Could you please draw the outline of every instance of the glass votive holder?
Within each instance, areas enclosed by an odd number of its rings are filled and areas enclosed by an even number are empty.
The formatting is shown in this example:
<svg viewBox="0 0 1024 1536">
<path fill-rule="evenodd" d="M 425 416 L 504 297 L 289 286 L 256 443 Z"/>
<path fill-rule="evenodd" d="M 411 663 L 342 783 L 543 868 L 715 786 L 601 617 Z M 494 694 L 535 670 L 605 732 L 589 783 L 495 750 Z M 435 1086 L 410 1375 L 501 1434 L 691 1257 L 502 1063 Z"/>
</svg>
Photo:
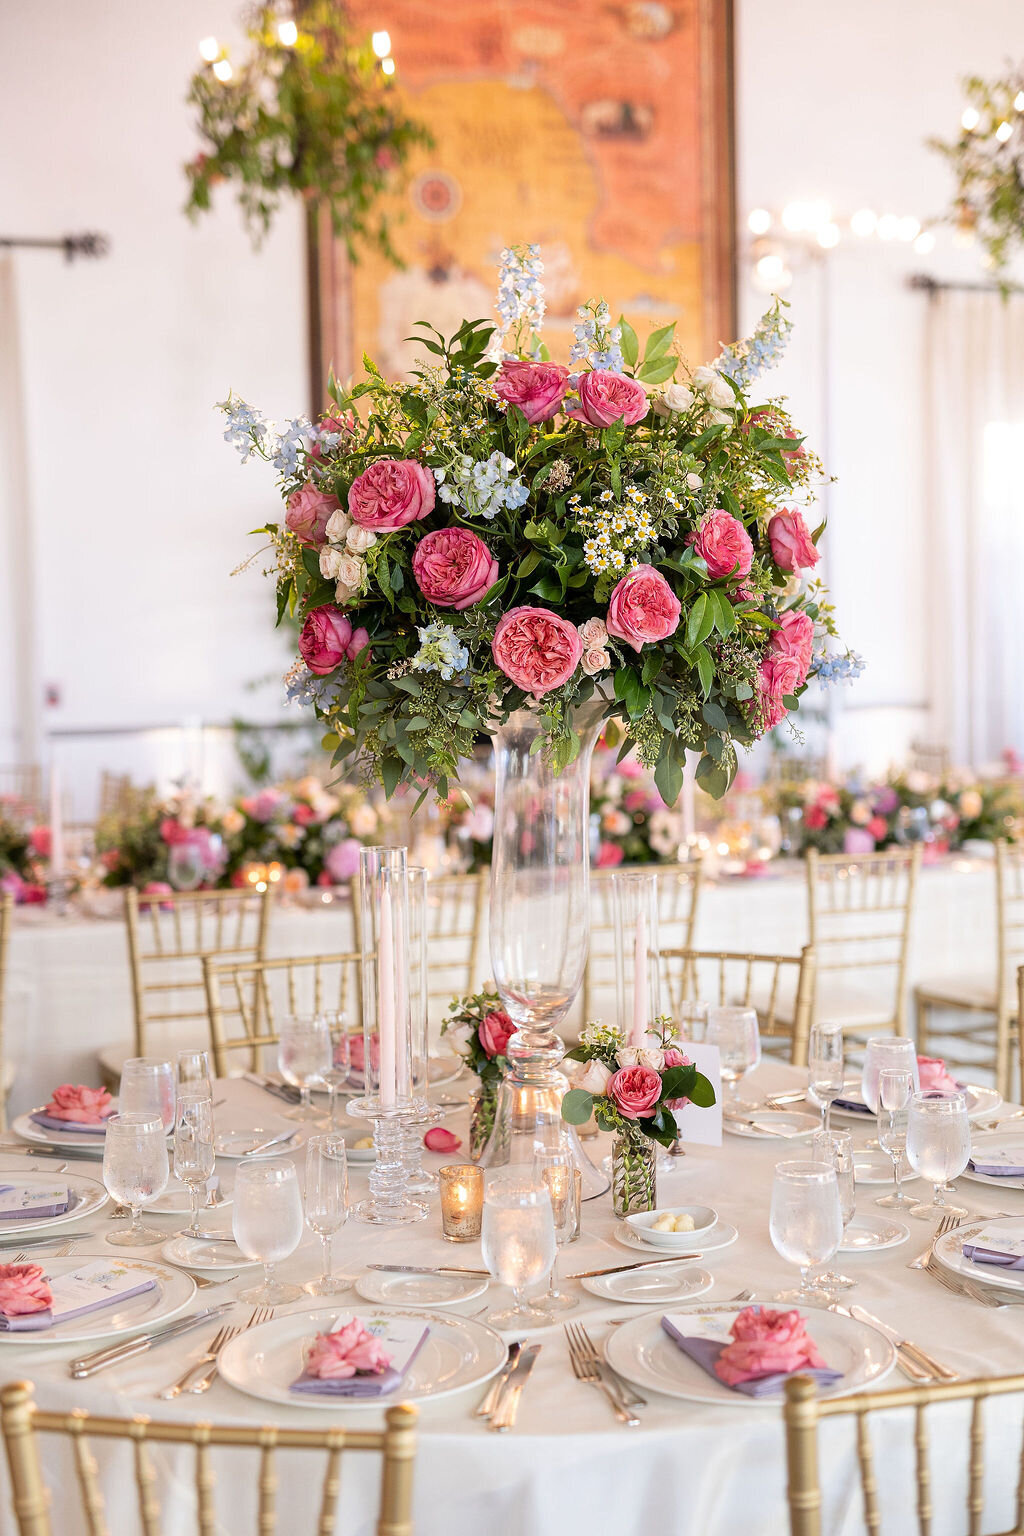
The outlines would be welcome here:
<svg viewBox="0 0 1024 1536">
<path fill-rule="evenodd" d="M 442 1221 L 442 1234 L 445 1240 L 456 1242 L 471 1241 L 480 1238 L 484 1189 L 484 1170 L 476 1164 L 446 1165 L 438 1171 Z"/>
<path fill-rule="evenodd" d="M 567 1241 L 577 1241 L 581 1234 L 582 1193 L 582 1173 L 578 1167 L 573 1167 L 574 1185 L 574 1196 L 572 1208 L 572 1225 L 567 1234 Z"/>
</svg>

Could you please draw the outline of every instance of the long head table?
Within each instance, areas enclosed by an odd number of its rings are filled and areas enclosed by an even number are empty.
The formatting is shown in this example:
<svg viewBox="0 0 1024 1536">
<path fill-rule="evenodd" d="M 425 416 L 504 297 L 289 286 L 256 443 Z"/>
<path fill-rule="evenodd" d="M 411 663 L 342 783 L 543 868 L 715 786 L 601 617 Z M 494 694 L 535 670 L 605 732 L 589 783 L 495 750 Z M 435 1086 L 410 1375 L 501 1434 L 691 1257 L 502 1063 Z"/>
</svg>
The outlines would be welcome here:
<svg viewBox="0 0 1024 1536">
<path fill-rule="evenodd" d="M 600 1395 L 573 1378 L 561 1328 L 557 1323 L 532 1335 L 543 1347 L 513 1433 L 495 1436 L 473 1412 L 482 1394 L 478 1388 L 421 1408 L 415 1500 L 417 1536 L 477 1536 L 486 1529 L 507 1536 L 558 1536 L 615 1531 L 618 1536 L 781 1536 L 788 1530 L 784 1494 L 784 1443 L 780 1409 L 739 1405 L 733 1409 L 676 1401 L 648 1391 L 640 1429 L 620 1428 Z M 201 1354 L 216 1324 L 81 1384 L 69 1380 L 66 1362 L 82 1349 L 0 1341 L 0 1380 L 32 1379 L 43 1407 L 240 1423 L 312 1426 L 338 1421 L 324 1410 L 276 1407 L 242 1395 L 219 1380 L 203 1399 L 158 1402 L 153 1395 Z M 870 1256 L 842 1256 L 841 1265 L 861 1282 L 850 1296 L 968 1376 L 1024 1371 L 1024 1314 L 1012 1306 L 996 1311 L 948 1293 L 926 1274 L 905 1267 L 932 1234 L 930 1225 L 904 1217 L 912 1235 L 905 1245 Z M 708 1202 L 739 1229 L 739 1241 L 699 1261 L 715 1278 L 707 1301 L 729 1298 L 744 1286 L 763 1296 L 794 1283 L 796 1273 L 775 1254 L 768 1235 L 768 1207 L 774 1164 L 800 1154 L 800 1145 L 726 1137 L 721 1149 L 694 1149 L 660 1185 L 661 1203 Z M 435 1200 L 427 1222 L 389 1231 L 350 1222 L 335 1241 L 339 1272 L 355 1276 L 368 1261 L 481 1265 L 479 1244 L 444 1244 Z M 931 1410 L 934 1536 L 963 1532 L 969 1410 L 952 1404 Z M 876 1463 L 886 1532 L 913 1528 L 912 1417 L 902 1410 L 876 1428 Z M 989 1529 L 1010 1526 L 1020 1447 L 1020 1404 L 1000 1398 L 986 1405 Z M 845 1421 L 825 1424 L 823 1439 L 828 1536 L 860 1530 L 852 1427 Z M 564 1271 L 628 1261 L 629 1255 L 613 1238 L 614 1220 L 607 1195 L 584 1206 L 582 1239 L 562 1252 Z M 314 1530 L 320 1471 L 296 1454 L 279 1458 L 281 1530 Z M 217 1454 L 220 1530 L 230 1536 L 255 1529 L 255 1460 L 230 1463 Z M 164 1507 L 174 1501 L 182 1513 L 165 1527 L 173 1536 L 190 1528 L 194 1473 L 193 1451 L 161 1447 L 156 1458 Z M 127 1451 L 96 1444 L 113 1530 L 135 1529 L 134 1483 Z M 340 1529 L 358 1536 L 371 1534 L 376 1467 L 357 1455 L 344 1472 Z M 613 1319 L 638 1314 L 640 1307 L 604 1303 L 567 1281 L 582 1303 L 567 1319 L 582 1319 L 598 1340 Z M 960 1180 L 959 1197 L 979 1214 L 1024 1210 L 1024 1195 Z M 73 1532 L 74 1477 L 52 1449 L 46 1462 L 55 1487 L 54 1530 Z M 219 1083 L 233 1114 L 263 1117 L 281 1106 L 246 1082 Z M 768 1062 L 744 1084 L 744 1092 L 780 1090 L 802 1080 L 797 1070 Z M 304 1282 L 318 1272 L 318 1242 L 308 1233 L 299 1251 L 280 1267 L 282 1277 Z M 245 1269 L 233 1283 L 199 1292 L 196 1306 L 237 1293 L 259 1272 Z M 380 1409 L 342 1415 L 345 1425 L 376 1425 Z M 872 1212 L 876 1185 L 859 1190 L 858 1209 Z M 508 1302 L 508 1292 L 491 1285 L 486 1310 Z M 236 1164 L 221 1160 L 218 1171 L 229 1189 Z M 365 1171 L 352 1170 L 353 1197 L 365 1190 Z M 83 1243 L 82 1254 L 116 1252 L 94 1240 Z M 3 1172 L 25 1171 L 28 1160 L 7 1158 Z M 171 1233 L 182 1218 L 149 1217 Z M 480 1313 L 485 1297 L 463 1303 L 466 1314 Z M 98 1177 L 98 1163 L 82 1161 L 75 1168 Z M 338 1305 L 369 1306 L 347 1292 Z M 464 1121 L 455 1116 L 447 1124 L 464 1136 Z M 433 1167 L 453 1159 L 427 1156 Z M 250 1315 L 239 1303 L 236 1321 Z M 904 1382 L 896 1370 L 887 1384 Z"/>
</svg>

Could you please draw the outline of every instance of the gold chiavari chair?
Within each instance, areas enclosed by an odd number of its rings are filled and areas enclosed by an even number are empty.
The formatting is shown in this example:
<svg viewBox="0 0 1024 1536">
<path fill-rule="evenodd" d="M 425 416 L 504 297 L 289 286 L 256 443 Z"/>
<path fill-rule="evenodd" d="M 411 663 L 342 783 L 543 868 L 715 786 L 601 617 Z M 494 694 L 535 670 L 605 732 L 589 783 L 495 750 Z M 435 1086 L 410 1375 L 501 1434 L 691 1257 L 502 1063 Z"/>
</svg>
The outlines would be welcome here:
<svg viewBox="0 0 1024 1536">
<path fill-rule="evenodd" d="M 125 1057 L 152 1054 L 152 1049 L 186 1048 L 206 1044 L 207 1013 L 202 961 L 209 955 L 244 962 L 265 958 L 273 887 L 263 891 L 177 892 L 148 896 L 128 887 L 125 893 L 125 913 L 134 1020 L 133 1046 L 109 1046 L 98 1053 L 105 1082 L 114 1087 Z"/>
<path fill-rule="evenodd" d="M 828 777 L 828 768 L 827 759 L 823 756 L 803 753 L 799 755 L 791 754 L 779 754 L 769 764 L 765 779 L 765 785 L 780 787 L 793 787 L 811 782 L 825 781 Z"/>
<path fill-rule="evenodd" d="M 590 872 L 591 934 L 582 992 L 583 1005 L 582 1017 L 585 1022 L 595 1016 L 595 1000 L 599 993 L 606 995 L 615 989 L 615 927 L 613 877 L 618 871 L 614 869 L 599 869 Z M 698 856 L 691 860 L 672 864 L 647 866 L 658 878 L 658 933 L 660 947 L 692 948 L 696 925 L 702 881 L 702 863 Z"/>
<path fill-rule="evenodd" d="M 1011 1064 L 1014 1019 L 1018 1011 L 1013 972 L 1024 957 L 1024 847 L 999 840 L 995 848 L 996 921 L 996 965 L 994 975 L 968 975 L 914 987 L 917 1041 L 921 1052 L 927 1054 L 931 1045 L 939 1048 L 950 1063 L 967 1067 L 987 1066 L 994 1070 L 997 1088 L 1006 1098 L 1012 1097 Z M 933 1010 L 966 1016 L 961 1024 L 931 1031 Z M 948 1049 L 950 1040 L 971 1047 L 958 1062 Z"/>
<path fill-rule="evenodd" d="M 663 1004 L 667 1001 L 669 1012 L 677 1015 L 681 1003 L 696 1000 L 715 1005 L 736 1005 L 756 1008 L 763 1046 L 769 1054 L 783 1056 L 795 1065 L 806 1066 L 815 982 L 815 956 L 812 947 L 806 945 L 799 956 L 688 949 L 660 949 L 659 966 L 663 989 Z"/>
<path fill-rule="evenodd" d="M 121 815 L 130 810 L 133 804 L 146 793 L 132 785 L 130 774 L 117 774 L 107 770 L 101 770 L 99 800 L 99 817 Z"/>
<path fill-rule="evenodd" d="M 14 908 L 14 898 L 10 892 L 0 893 L 0 1130 L 7 1130 L 7 1099 L 14 1073 L 9 1071 L 6 1053 L 5 1018 L 5 1000 L 7 993 L 7 977 L 10 937 Z"/>
<path fill-rule="evenodd" d="M 335 1426 L 323 1430 L 155 1421 L 141 1414 L 129 1419 L 88 1414 L 83 1410 L 61 1413 L 42 1411 L 34 1404 L 32 1383 L 15 1381 L 0 1389 L 0 1415 L 11 1479 L 12 1499 L 19 1536 L 56 1536 L 69 1528 L 63 1523 L 55 1529 L 50 1517 L 51 1493 L 44 1476 L 40 1439 L 42 1434 L 66 1436 L 71 1446 L 85 1526 L 90 1536 L 109 1536 L 98 1467 L 89 1441 L 128 1441 L 132 1448 L 140 1526 L 145 1536 L 160 1536 L 162 1525 L 152 1447 L 195 1445 L 195 1529 L 202 1536 L 227 1528 L 218 1521 L 211 1447 L 249 1448 L 260 1452 L 257 1486 L 259 1536 L 274 1536 L 278 1529 L 279 1452 L 320 1451 L 327 1455 L 316 1528 L 319 1536 L 333 1536 L 341 1481 L 341 1456 L 346 1451 L 368 1452 L 381 1457 L 380 1503 L 375 1529 L 377 1536 L 412 1536 L 412 1493 L 416 1444 L 417 1409 L 408 1404 L 388 1408 L 383 1430 L 351 1430 Z M 282 1528 L 294 1536 L 294 1518 L 285 1508 Z M 176 1500 L 173 1528 L 181 1531 L 181 1510 Z M 70 1483 L 53 1481 L 71 1498 Z"/>
<path fill-rule="evenodd" d="M 839 1021 L 846 1033 L 856 1036 L 880 1032 L 901 1035 L 907 1034 L 906 976 L 909 942 L 921 857 L 920 845 L 856 856 L 842 854 L 824 855 L 812 848 L 806 854 L 809 941 L 816 954 L 816 988 L 814 1018 Z M 886 972 L 874 986 L 870 973 Z"/>
<path fill-rule="evenodd" d="M 262 1048 L 276 1046 L 279 1039 L 278 1021 L 285 1017 L 330 1011 L 343 1015 L 353 1028 L 361 1023 L 360 956 L 359 952 L 265 959 L 254 962 L 226 962 L 213 955 L 203 959 L 211 1048 L 218 1077 L 228 1075 L 233 1053 L 248 1051 L 245 1069 L 256 1070 L 265 1064 L 259 1059 Z M 238 1021 L 238 1032 L 229 1035 L 226 1025 L 230 1017 Z"/>
<path fill-rule="evenodd" d="M 427 884 L 426 936 L 428 959 L 428 1016 L 435 1037 L 454 996 L 463 996 L 473 992 L 483 982 L 481 946 L 489 870 L 476 873 L 436 876 L 431 875 Z"/>
<path fill-rule="evenodd" d="M 949 748 L 943 744 L 921 741 L 912 741 L 910 745 L 910 768 L 915 771 L 925 773 L 935 778 L 940 778 L 949 771 L 950 763 Z"/>
<path fill-rule="evenodd" d="M 0 765 L 0 800 L 8 800 L 14 803 L 20 814 L 42 820 L 43 808 L 43 786 L 41 766 L 37 763 L 25 764 Z"/>
<path fill-rule="evenodd" d="M 957 1402 L 972 1404 L 969 1434 L 964 1439 L 968 1476 L 964 1531 L 970 1536 L 981 1536 L 985 1505 L 984 1466 L 986 1399 L 1024 1392 L 1024 1374 L 1001 1377 L 922 1385 L 819 1401 L 815 1384 L 808 1376 L 798 1375 L 787 1381 L 784 1409 L 788 1476 L 787 1490 L 791 1536 L 822 1536 L 822 1497 L 819 1470 L 818 1426 L 824 1419 L 856 1418 L 856 1442 L 865 1529 L 875 1536 L 882 1529 L 881 1512 L 869 1416 L 900 1408 L 914 1408 L 913 1439 L 916 1482 L 916 1526 L 919 1536 L 931 1536 L 934 1506 L 926 1408 L 931 1404 Z M 1016 1514 L 1014 1526 L 999 1536 L 1020 1536 L 1024 1528 L 1024 1450 L 1017 1458 Z M 884 1432 L 883 1451 L 887 1470 L 893 1463 L 893 1420 L 889 1418 Z M 907 1536 L 906 1522 L 891 1528 Z"/>
</svg>

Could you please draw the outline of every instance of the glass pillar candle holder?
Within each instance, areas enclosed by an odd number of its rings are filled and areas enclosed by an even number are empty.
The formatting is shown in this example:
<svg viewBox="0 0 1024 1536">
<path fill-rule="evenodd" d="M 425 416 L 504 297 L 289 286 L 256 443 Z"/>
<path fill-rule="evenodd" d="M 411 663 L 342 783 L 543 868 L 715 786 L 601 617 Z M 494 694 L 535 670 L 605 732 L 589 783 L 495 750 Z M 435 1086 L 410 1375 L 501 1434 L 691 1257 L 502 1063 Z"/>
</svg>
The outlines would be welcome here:
<svg viewBox="0 0 1024 1536">
<path fill-rule="evenodd" d="M 438 1177 L 440 1192 L 442 1223 L 442 1235 L 446 1241 L 463 1242 L 477 1240 L 481 1234 L 484 1186 L 484 1171 L 476 1164 L 445 1165 L 439 1170 Z"/>
<path fill-rule="evenodd" d="M 437 1188 L 437 1177 L 422 1166 L 423 1130 L 441 1119 L 442 1112 L 428 1103 L 428 983 L 427 978 L 428 870 L 422 867 L 409 866 L 407 870 L 408 894 L 408 953 L 409 959 L 408 992 L 410 1021 L 409 1054 L 411 1103 L 403 1116 L 403 1160 L 406 1172 L 406 1187 L 410 1194 L 430 1194 Z"/>
<path fill-rule="evenodd" d="M 618 1022 L 630 1045 L 638 1045 L 661 1011 L 658 930 L 658 877 L 655 871 L 615 872 L 613 878 L 616 978 Z"/>
<path fill-rule="evenodd" d="M 373 1117 L 379 1109 L 385 1116 L 409 1107 L 412 1091 L 408 874 L 405 848 L 365 847 L 360 850 L 359 890 L 364 1051 L 364 1097 L 358 1101 L 358 1112 Z"/>
</svg>

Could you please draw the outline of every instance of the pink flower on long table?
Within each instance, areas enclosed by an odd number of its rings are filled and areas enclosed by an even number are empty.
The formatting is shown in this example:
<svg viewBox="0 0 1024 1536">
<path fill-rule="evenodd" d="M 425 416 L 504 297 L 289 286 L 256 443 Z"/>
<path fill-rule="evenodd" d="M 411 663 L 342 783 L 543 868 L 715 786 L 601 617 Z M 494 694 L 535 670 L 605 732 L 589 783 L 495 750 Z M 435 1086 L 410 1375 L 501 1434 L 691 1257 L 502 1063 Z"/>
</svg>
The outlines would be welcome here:
<svg viewBox="0 0 1024 1536">
<path fill-rule="evenodd" d="M 30 1314 L 48 1309 L 52 1302 L 52 1294 L 43 1269 L 36 1264 L 0 1264 L 0 1313 L 10 1317 Z"/>
<path fill-rule="evenodd" d="M 502 400 L 520 410 L 531 425 L 546 421 L 555 415 L 569 388 L 567 368 L 558 364 L 511 359 L 503 361 L 498 374 L 492 381 L 495 394 Z"/>
<path fill-rule="evenodd" d="M 109 1091 L 102 1087 L 94 1089 L 84 1085 L 63 1084 L 54 1090 L 50 1101 L 45 1108 L 45 1112 L 49 1117 L 73 1123 L 97 1124 L 115 1112 Z"/>
<path fill-rule="evenodd" d="M 497 580 L 499 567 L 484 541 L 469 529 L 453 527 L 430 532 L 418 544 L 413 556 L 413 573 L 418 586 L 424 597 L 437 606 L 463 610 L 480 601 Z"/>
<path fill-rule="evenodd" d="M 662 1088 L 662 1081 L 658 1072 L 647 1066 L 635 1065 L 621 1068 L 613 1074 L 608 1085 L 608 1093 L 624 1118 L 632 1120 L 648 1117 L 660 1099 Z"/>
<path fill-rule="evenodd" d="M 581 404 L 568 410 L 566 414 L 587 425 L 604 428 L 621 419 L 627 425 L 634 425 L 648 415 L 649 401 L 644 386 L 631 378 L 604 370 L 595 370 L 581 374 L 576 388 Z"/>
<path fill-rule="evenodd" d="M 347 1379 L 358 1374 L 371 1375 L 380 1374 L 391 1365 L 391 1357 L 379 1339 L 369 1332 L 358 1319 L 354 1319 L 340 1329 L 317 1335 L 306 1354 L 305 1369 L 308 1375 L 323 1379 Z"/>
<path fill-rule="evenodd" d="M 652 565 L 637 565 L 615 585 L 611 593 L 606 621 L 608 634 L 625 642 L 638 652 L 646 644 L 663 640 L 675 632 L 680 622 L 681 605 L 665 578 Z"/>
<path fill-rule="evenodd" d="M 511 681 L 526 692 L 538 697 L 562 685 L 573 675 L 582 655 L 583 644 L 576 626 L 547 609 L 525 606 L 512 609 L 499 620 L 492 642 L 492 653 L 495 664 Z"/>
<path fill-rule="evenodd" d="M 747 1307 L 735 1318 L 730 1329 L 732 1340 L 722 1351 L 715 1364 L 716 1375 L 729 1386 L 779 1373 L 789 1374 L 803 1367 L 824 1368 L 825 1363 L 814 1342 L 807 1333 L 804 1319 L 797 1310 L 781 1311 L 758 1307 Z"/>
<path fill-rule="evenodd" d="M 415 460 L 395 460 L 387 459 L 372 465 L 356 478 L 348 493 L 348 510 L 354 522 L 379 532 L 394 531 L 428 515 L 435 503 L 435 482 L 430 470 Z"/>
</svg>

